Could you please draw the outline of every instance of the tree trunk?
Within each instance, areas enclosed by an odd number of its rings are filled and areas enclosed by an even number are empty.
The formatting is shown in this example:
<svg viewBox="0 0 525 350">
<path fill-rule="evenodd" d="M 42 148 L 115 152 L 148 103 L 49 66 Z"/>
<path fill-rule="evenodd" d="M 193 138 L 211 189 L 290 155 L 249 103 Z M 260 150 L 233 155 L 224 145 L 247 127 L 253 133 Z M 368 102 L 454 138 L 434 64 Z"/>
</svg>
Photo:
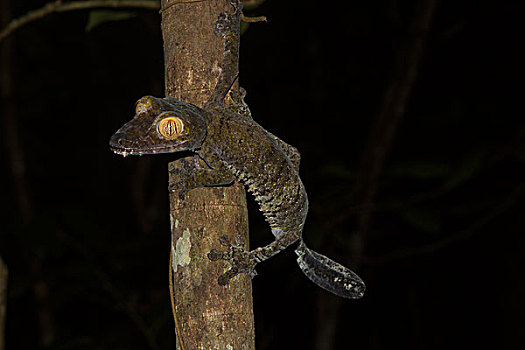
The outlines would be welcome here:
<svg viewBox="0 0 525 350">
<path fill-rule="evenodd" d="M 5 347 L 5 318 L 7 302 L 7 292 L 8 272 L 7 268 L 0 256 L 0 350 L 3 350 Z"/>
<path fill-rule="evenodd" d="M 174 308 L 177 337 L 177 350 L 202 349 L 255 349 L 251 286 L 251 278 L 245 274 L 238 275 L 225 287 L 218 285 L 217 279 L 228 266 L 223 262 L 212 262 L 207 257 L 207 253 L 214 248 L 220 250 L 219 237 L 226 235 L 232 240 L 239 234 L 248 248 L 248 220 L 244 187 L 237 183 L 229 187 L 193 189 L 182 202 L 176 195 L 170 194 L 170 213 L 172 236 L 172 263 Z M 203 107 L 218 79 L 223 60 L 224 41 L 212 33 L 219 13 L 233 10 L 228 0 L 217 0 L 198 2 L 175 3 L 162 0 L 162 27 L 164 46 L 166 95 Z M 172 162 L 169 168 L 179 166 L 177 162 Z M 170 174 L 170 184 L 174 179 L 174 175 Z"/>
</svg>

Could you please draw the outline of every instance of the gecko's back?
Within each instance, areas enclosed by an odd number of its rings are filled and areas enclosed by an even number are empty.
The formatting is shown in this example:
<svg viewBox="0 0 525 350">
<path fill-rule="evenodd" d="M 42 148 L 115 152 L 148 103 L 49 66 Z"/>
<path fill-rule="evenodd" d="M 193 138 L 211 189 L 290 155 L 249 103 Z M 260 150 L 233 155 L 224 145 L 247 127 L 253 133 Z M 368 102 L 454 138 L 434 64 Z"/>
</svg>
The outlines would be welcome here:
<svg viewBox="0 0 525 350">
<path fill-rule="evenodd" d="M 307 195 L 295 165 L 271 134 L 250 118 L 239 118 L 235 114 L 225 111 L 219 116 L 214 115 L 208 126 L 209 137 L 206 138 L 201 151 L 204 155 L 208 152 L 214 152 L 232 173 L 247 186 L 247 188 L 254 196 L 272 229 L 272 233 L 277 236 L 285 235 L 288 245 L 300 237 L 308 209 Z"/>
</svg>

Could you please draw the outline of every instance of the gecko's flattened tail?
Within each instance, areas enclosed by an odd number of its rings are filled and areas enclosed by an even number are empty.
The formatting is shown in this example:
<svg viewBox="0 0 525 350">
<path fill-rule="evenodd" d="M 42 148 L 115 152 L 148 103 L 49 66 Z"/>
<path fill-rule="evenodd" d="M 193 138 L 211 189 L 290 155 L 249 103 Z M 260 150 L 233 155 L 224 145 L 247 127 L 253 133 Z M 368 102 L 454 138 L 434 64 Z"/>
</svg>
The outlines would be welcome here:
<svg viewBox="0 0 525 350">
<path fill-rule="evenodd" d="M 345 298 L 356 299 L 361 298 L 364 294 L 366 287 L 364 283 L 359 276 L 349 269 L 334 261 L 306 247 L 302 239 L 299 246 L 295 251 L 298 256 L 297 261 L 304 274 L 312 281 L 321 287 L 337 295 Z"/>
</svg>

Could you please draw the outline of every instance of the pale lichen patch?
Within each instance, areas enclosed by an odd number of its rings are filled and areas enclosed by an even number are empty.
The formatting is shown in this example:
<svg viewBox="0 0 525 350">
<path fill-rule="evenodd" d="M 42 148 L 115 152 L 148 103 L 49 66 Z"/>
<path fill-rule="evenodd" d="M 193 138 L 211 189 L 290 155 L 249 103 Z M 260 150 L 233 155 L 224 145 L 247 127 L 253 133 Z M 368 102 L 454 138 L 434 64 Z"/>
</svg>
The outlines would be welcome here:
<svg viewBox="0 0 525 350">
<path fill-rule="evenodd" d="M 188 70 L 187 75 L 188 75 L 187 78 L 187 84 L 188 86 L 192 86 L 193 84 L 194 79 L 193 74 L 193 70 Z"/>
<path fill-rule="evenodd" d="M 172 262 L 171 260 L 172 266 L 171 265 L 172 271 L 176 272 L 177 270 L 177 265 L 175 257 L 176 256 L 176 252 L 173 243 L 171 247 L 172 249 L 172 253 L 171 251 L 172 257 Z"/>
<path fill-rule="evenodd" d="M 222 72 L 222 68 L 219 60 L 215 60 L 213 63 L 212 68 L 212 73 L 215 74 L 220 74 Z"/>
<path fill-rule="evenodd" d="M 185 229 L 182 236 L 177 240 L 175 250 L 173 253 L 173 265 L 172 267 L 174 272 L 178 272 L 177 271 L 178 266 L 186 266 L 191 262 L 190 254 L 191 246 L 190 233 L 189 229 Z M 172 248 L 173 250 L 173 245 Z"/>
</svg>

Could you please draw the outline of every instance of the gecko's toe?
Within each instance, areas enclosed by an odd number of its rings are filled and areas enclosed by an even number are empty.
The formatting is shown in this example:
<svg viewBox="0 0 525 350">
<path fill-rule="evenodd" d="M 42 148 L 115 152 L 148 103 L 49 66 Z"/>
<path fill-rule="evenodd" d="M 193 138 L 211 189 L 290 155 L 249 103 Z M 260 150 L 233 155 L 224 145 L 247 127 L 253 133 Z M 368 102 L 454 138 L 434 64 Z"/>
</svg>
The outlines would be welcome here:
<svg viewBox="0 0 525 350">
<path fill-rule="evenodd" d="M 168 189 L 170 193 L 175 193 L 173 194 L 177 195 L 178 199 L 182 201 L 185 200 L 187 191 L 182 189 L 180 189 L 180 187 L 178 183 L 174 184 L 170 184 Z"/>
<path fill-rule="evenodd" d="M 218 284 L 223 286 L 229 284 L 230 280 L 236 276 L 241 273 L 246 273 L 252 278 L 254 278 L 257 274 L 257 273 L 253 266 L 248 268 L 239 269 L 239 266 L 232 266 L 231 268 L 221 275 L 219 276 L 218 280 Z"/>
<path fill-rule="evenodd" d="M 228 252 L 216 251 L 218 250 L 212 249 L 207 255 L 209 259 L 209 260 L 213 261 L 224 260 L 229 260 L 228 257 Z"/>
<path fill-rule="evenodd" d="M 227 248 L 230 248 L 231 245 L 228 236 L 224 236 L 226 235 L 219 237 L 219 243 L 223 246 Z"/>
<path fill-rule="evenodd" d="M 229 281 L 239 273 L 238 269 L 232 268 L 231 268 L 220 276 L 219 276 L 218 280 L 218 284 L 223 286 L 229 284 Z"/>
</svg>

